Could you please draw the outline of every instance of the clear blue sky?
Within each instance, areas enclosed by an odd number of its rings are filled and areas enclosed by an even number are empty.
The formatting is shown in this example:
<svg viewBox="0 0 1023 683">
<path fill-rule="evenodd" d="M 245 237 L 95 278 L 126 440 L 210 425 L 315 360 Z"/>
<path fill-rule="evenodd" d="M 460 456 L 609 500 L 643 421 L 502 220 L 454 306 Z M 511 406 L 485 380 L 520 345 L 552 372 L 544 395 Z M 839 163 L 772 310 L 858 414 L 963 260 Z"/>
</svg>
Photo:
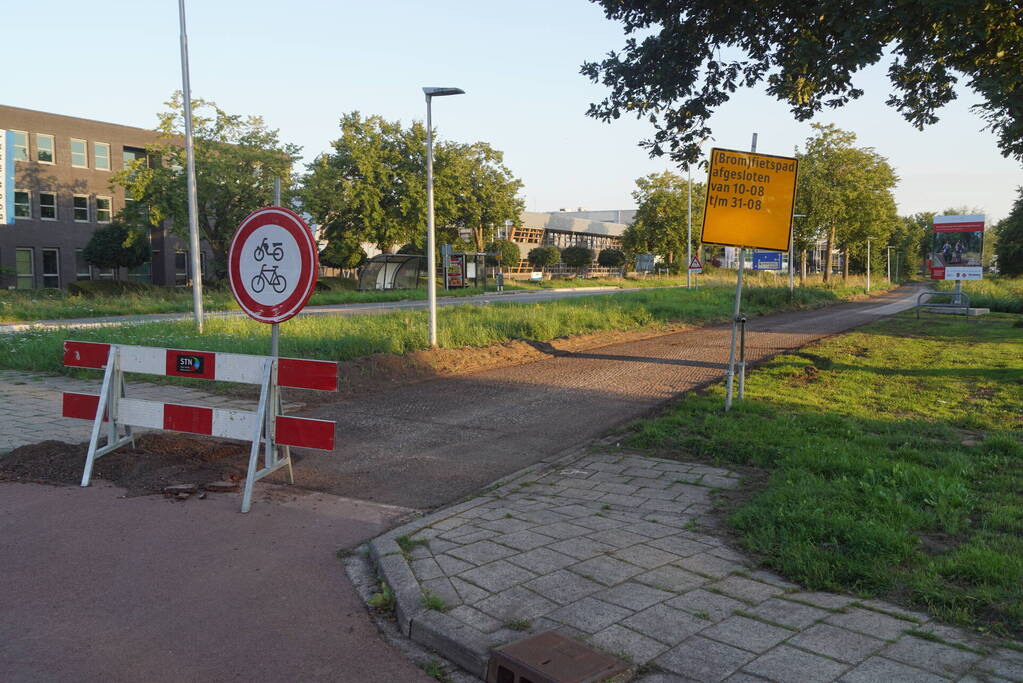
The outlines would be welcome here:
<svg viewBox="0 0 1023 683">
<path fill-rule="evenodd" d="M 604 92 L 578 74 L 580 64 L 622 46 L 623 32 L 587 0 L 519 0 L 512 2 L 457 0 L 377 0 L 373 2 L 230 0 L 188 1 L 192 95 L 214 100 L 231 113 L 260 114 L 288 141 L 301 145 L 308 161 L 337 136 L 340 113 L 356 110 L 406 122 L 425 117 L 421 85 L 458 86 L 469 94 L 435 101 L 434 122 L 441 136 L 462 141 L 485 140 L 506 153 L 506 163 L 524 182 L 528 210 L 629 208 L 636 177 L 673 167 L 667 160 L 650 160 L 636 142 L 651 133 L 646 123 L 627 119 L 608 125 L 586 118 L 585 109 Z M 9 68 L 2 103 L 150 128 L 168 95 L 180 87 L 177 4 L 175 0 L 44 1 L 6 5 L 0 55 Z M 856 132 L 861 143 L 886 155 L 902 179 L 896 192 L 900 214 L 963 205 L 980 207 L 995 219 L 1006 216 L 1023 177 L 1020 164 L 999 155 L 993 136 L 968 108 L 975 100 L 968 91 L 942 113 L 942 122 L 919 133 L 883 104 L 888 90 L 883 65 L 863 74 L 858 83 L 868 92 L 859 102 L 817 118 Z M 785 106 L 755 91 L 737 95 L 710 122 L 719 147 L 746 148 L 754 131 L 760 134 L 759 151 L 787 155 L 810 134 L 809 124 L 794 121 Z"/>
</svg>

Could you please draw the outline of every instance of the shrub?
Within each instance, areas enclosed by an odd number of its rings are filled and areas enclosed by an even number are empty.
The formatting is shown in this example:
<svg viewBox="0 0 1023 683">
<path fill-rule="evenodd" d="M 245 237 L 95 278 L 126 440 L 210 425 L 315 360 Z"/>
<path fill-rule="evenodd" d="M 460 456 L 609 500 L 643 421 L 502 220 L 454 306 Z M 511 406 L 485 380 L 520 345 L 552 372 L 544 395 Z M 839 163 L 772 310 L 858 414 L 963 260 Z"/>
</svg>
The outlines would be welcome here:
<svg viewBox="0 0 1023 683">
<path fill-rule="evenodd" d="M 100 268 L 131 268 L 141 265 L 149 260 L 151 254 L 147 235 L 144 230 L 116 221 L 96 230 L 85 247 L 83 257 L 90 264 Z"/>
<path fill-rule="evenodd" d="M 364 264 L 367 259 L 366 253 L 358 243 L 354 245 L 336 241 L 330 241 L 326 247 L 318 253 L 320 264 L 328 267 L 346 269 L 354 269 Z"/>
<path fill-rule="evenodd" d="M 164 288 L 152 284 L 131 281 L 109 280 L 84 280 L 69 283 L 67 287 L 68 294 L 92 298 L 116 296 L 130 294 L 134 295 L 157 294 L 165 292 Z"/>
<path fill-rule="evenodd" d="M 508 267 L 517 265 L 522 256 L 518 244 L 509 240 L 498 239 L 492 242 L 485 247 L 485 251 L 497 254 L 494 256 L 488 256 L 486 260 L 488 266 L 497 266 Z"/>
<path fill-rule="evenodd" d="M 592 264 L 594 257 L 593 251 L 583 246 L 571 246 L 564 249 L 561 254 L 562 261 L 570 267 L 577 268 L 582 268 L 590 266 Z"/>
<path fill-rule="evenodd" d="M 556 247 L 551 246 L 547 247 L 537 247 L 531 250 L 527 255 L 527 259 L 532 266 L 538 268 L 550 267 L 558 264 L 561 260 L 561 253 Z"/>
<path fill-rule="evenodd" d="M 627 258 L 625 254 L 622 250 L 613 248 L 608 248 L 600 251 L 597 259 L 600 266 L 610 268 L 619 268 L 624 266 L 627 262 Z"/>
<path fill-rule="evenodd" d="M 318 277 L 316 285 L 316 291 L 353 291 L 357 290 L 358 284 L 358 280 L 354 278 L 330 277 Z"/>
</svg>

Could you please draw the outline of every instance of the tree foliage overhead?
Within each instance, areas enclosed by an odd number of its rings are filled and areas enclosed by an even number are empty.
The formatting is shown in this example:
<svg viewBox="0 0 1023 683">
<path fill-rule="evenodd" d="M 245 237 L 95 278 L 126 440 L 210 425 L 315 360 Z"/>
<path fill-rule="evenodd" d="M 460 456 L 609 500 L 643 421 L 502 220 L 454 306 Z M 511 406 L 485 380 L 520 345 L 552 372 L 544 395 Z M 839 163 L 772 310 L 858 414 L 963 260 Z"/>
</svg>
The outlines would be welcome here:
<svg viewBox="0 0 1023 683">
<path fill-rule="evenodd" d="M 419 121 L 406 128 L 399 121 L 388 121 L 379 116 L 364 117 L 357 111 L 340 117 L 341 137 L 331 143 L 333 151 L 322 155 L 309 164 L 302 191 L 303 207 L 323 226 L 326 239 L 350 242 L 371 242 L 386 252 L 401 244 L 424 245 L 426 226 L 426 129 Z M 503 164 L 503 153 L 482 142 L 464 144 L 434 140 L 434 203 L 438 240 L 453 243 L 460 229 L 472 230 L 476 251 L 482 251 L 485 243 L 493 238 L 495 227 L 518 217 L 523 205 L 518 193 L 522 185 Z"/>
<path fill-rule="evenodd" d="M 623 51 L 610 53 L 603 61 L 584 63 L 581 73 L 611 89 L 609 96 L 589 108 L 588 115 L 607 122 L 628 113 L 650 120 L 656 131 L 653 139 L 642 143 L 654 156 L 668 151 L 673 159 L 686 165 L 699 160 L 698 142 L 712 133 L 706 121 L 738 88 L 765 85 L 769 94 L 789 104 L 796 119 L 806 121 L 825 108 L 839 107 L 864 94 L 852 84 L 855 73 L 890 56 L 888 74 L 892 87 L 887 103 L 918 129 L 938 121 L 937 110 L 956 98 L 955 86 L 961 79 L 983 99 L 976 107 L 998 137 L 1003 154 L 1023 160 L 1023 83 L 1019 77 L 1023 70 L 1023 22 L 1018 0 L 745 0 L 723 3 L 716 0 L 593 0 L 602 7 L 608 19 L 621 22 L 628 37 Z"/>
<path fill-rule="evenodd" d="M 637 188 L 632 194 L 638 207 L 632 224 L 623 232 L 622 245 L 627 253 L 654 253 L 660 256 L 669 264 L 686 257 L 686 238 L 690 217 L 688 180 L 670 172 L 651 174 L 636 180 Z M 702 225 L 705 199 L 705 184 L 693 182 L 691 215 L 692 225 L 691 233 L 694 245 L 698 244 Z"/>
<path fill-rule="evenodd" d="M 996 230 L 997 240 L 995 247 L 995 252 L 997 256 L 997 265 L 1000 273 L 1011 276 L 1018 276 L 1023 275 L 1023 187 L 1019 187 L 1018 196 L 1008 216 L 999 222 Z"/>
<path fill-rule="evenodd" d="M 291 182 L 291 167 L 301 148 L 280 142 L 277 131 L 268 129 L 260 117 L 228 114 L 213 102 L 197 99 L 192 101 L 192 111 L 199 233 L 212 249 L 214 258 L 213 269 L 218 278 L 226 275 L 226 256 L 233 233 L 250 212 L 272 203 L 274 178 L 282 178 L 282 193 L 287 196 Z M 188 204 L 186 187 L 183 106 L 181 93 L 177 92 L 167 104 L 170 109 L 159 115 L 160 140 L 146 148 L 153 163 L 140 159 L 113 176 L 113 182 L 123 187 L 127 195 L 137 201 L 127 203 L 124 213 L 125 220 L 134 225 L 159 224 L 165 219 L 171 219 L 173 232 L 185 238 L 188 233 Z"/>
<path fill-rule="evenodd" d="M 90 264 L 99 268 L 134 268 L 147 262 L 151 256 L 150 244 L 145 230 L 141 228 L 131 227 L 120 221 L 115 221 L 97 229 L 90 238 L 83 252 L 83 258 Z"/>
</svg>

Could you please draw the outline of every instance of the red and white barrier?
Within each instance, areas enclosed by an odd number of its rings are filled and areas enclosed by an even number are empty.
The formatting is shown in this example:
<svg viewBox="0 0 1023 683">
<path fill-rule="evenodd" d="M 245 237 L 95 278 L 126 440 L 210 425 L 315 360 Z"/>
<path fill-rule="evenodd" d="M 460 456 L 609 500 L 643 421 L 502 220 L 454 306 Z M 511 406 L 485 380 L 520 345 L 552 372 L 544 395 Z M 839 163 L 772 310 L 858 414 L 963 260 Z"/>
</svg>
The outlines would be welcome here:
<svg viewBox="0 0 1023 683">
<path fill-rule="evenodd" d="M 336 424 L 332 421 L 284 416 L 279 388 L 284 387 L 337 391 L 337 363 L 332 362 L 72 341 L 65 341 L 64 348 L 64 366 L 106 369 L 100 395 L 67 392 L 63 393 L 63 417 L 94 420 L 94 424 L 81 485 L 88 487 L 95 459 L 133 441 L 132 427 L 175 431 L 253 441 L 242 503 L 243 513 L 250 509 L 254 482 L 282 467 L 287 467 L 288 482 L 294 484 L 290 446 L 327 450 L 333 450 Z M 227 381 L 261 385 L 260 399 L 255 411 L 221 409 L 128 398 L 125 394 L 124 372 Z M 257 470 L 260 447 L 264 449 L 264 467 Z M 98 445 L 105 426 L 106 444 Z"/>
</svg>

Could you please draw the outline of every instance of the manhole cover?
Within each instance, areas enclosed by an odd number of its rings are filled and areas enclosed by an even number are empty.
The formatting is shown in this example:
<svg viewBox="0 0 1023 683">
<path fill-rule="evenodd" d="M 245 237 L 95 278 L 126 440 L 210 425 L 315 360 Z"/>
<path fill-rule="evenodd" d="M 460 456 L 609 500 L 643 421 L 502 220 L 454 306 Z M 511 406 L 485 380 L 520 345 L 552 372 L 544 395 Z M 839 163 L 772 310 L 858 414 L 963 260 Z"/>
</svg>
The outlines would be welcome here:
<svg viewBox="0 0 1023 683">
<path fill-rule="evenodd" d="M 508 644 L 492 651 L 487 674 L 487 683 L 592 683 L 626 679 L 630 667 L 619 659 L 595 650 L 580 642 L 564 636 L 554 631 L 548 631 Z"/>
</svg>

